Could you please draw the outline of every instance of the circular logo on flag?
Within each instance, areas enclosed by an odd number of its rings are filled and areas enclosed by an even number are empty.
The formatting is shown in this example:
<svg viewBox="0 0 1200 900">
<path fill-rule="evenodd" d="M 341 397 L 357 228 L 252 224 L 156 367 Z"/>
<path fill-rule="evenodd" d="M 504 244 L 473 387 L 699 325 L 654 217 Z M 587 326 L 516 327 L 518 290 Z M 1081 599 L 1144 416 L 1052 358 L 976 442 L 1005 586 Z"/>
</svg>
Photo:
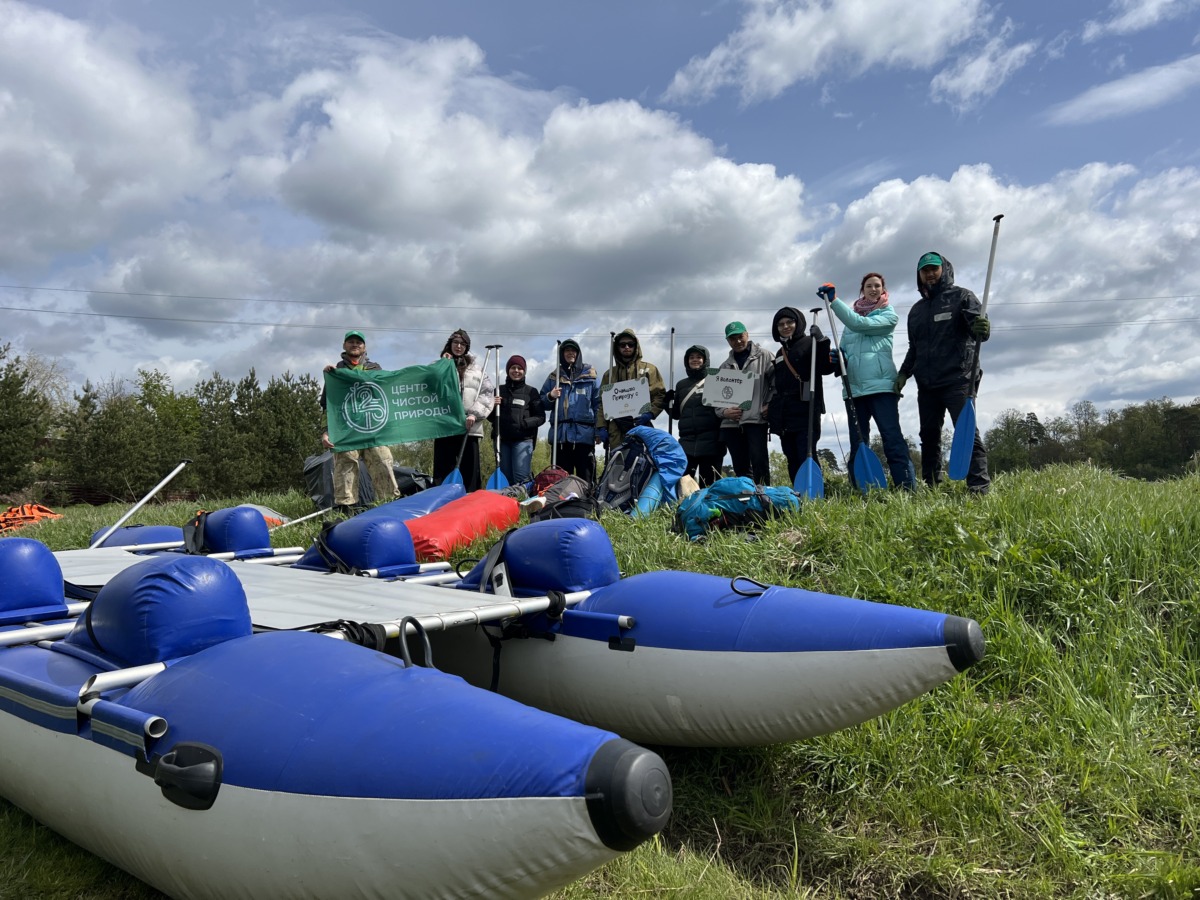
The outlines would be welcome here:
<svg viewBox="0 0 1200 900">
<path fill-rule="evenodd" d="M 361 382 L 352 386 L 343 400 L 342 409 L 343 418 L 347 426 L 360 433 L 371 434 L 379 431 L 386 425 L 388 418 L 387 398 L 382 388 L 373 382 Z"/>
</svg>

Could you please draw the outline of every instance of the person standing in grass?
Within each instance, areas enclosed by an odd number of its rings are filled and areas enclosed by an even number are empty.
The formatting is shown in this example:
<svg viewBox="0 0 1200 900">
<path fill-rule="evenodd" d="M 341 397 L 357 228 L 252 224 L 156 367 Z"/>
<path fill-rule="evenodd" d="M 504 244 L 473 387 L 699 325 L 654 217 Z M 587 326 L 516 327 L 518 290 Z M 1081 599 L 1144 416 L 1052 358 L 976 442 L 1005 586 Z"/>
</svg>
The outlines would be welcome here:
<svg viewBox="0 0 1200 900">
<path fill-rule="evenodd" d="M 597 440 L 596 421 L 600 403 L 600 397 L 596 369 L 582 362 L 579 343 L 568 338 L 559 345 L 557 368 L 546 379 L 541 390 L 543 406 L 552 425 L 551 441 L 552 457 L 560 468 L 591 483 L 595 476 L 595 445 Z"/>
<path fill-rule="evenodd" d="M 751 477 L 756 484 L 767 486 L 770 482 L 770 469 L 768 449 L 768 414 L 774 386 L 774 362 L 772 356 L 758 344 L 750 340 L 745 325 L 738 320 L 726 325 L 725 336 L 731 351 L 720 367 L 753 374 L 753 394 L 749 408 L 729 407 L 720 410 L 722 440 L 728 449 L 735 475 L 741 477 Z"/>
<path fill-rule="evenodd" d="M 526 382 L 526 361 L 523 356 L 513 355 L 505 362 L 506 380 L 500 387 L 497 403 L 497 412 L 501 470 L 510 484 L 520 485 L 531 481 L 531 461 L 538 430 L 546 419 L 539 392 Z"/>
<path fill-rule="evenodd" d="M 468 332 L 458 328 L 448 339 L 442 351 L 443 359 L 447 353 L 457 369 L 465 414 L 466 443 L 459 434 L 434 439 L 433 476 L 436 484 L 441 484 L 457 465 L 463 477 L 463 486 L 467 492 L 477 491 L 482 485 L 480 462 L 480 446 L 483 435 L 483 422 L 491 412 L 494 404 L 494 387 L 491 380 L 469 352 L 471 344 Z M 461 449 L 461 464 L 458 460 Z"/>
<path fill-rule="evenodd" d="M 892 356 L 894 330 L 898 322 L 898 314 L 890 305 L 884 277 L 872 271 L 862 278 L 859 297 L 852 306 L 837 298 L 833 285 L 825 285 L 818 291 L 829 301 L 832 312 L 845 326 L 840 347 L 844 355 L 847 371 L 843 394 L 848 410 L 852 407 L 860 433 L 856 441 L 852 435 L 852 454 L 858 452 L 858 442 L 869 444 L 871 419 L 875 421 L 879 430 L 894 487 L 911 490 L 915 487 L 915 471 L 900 424 L 896 386 L 897 371 Z M 853 454 L 848 469 L 853 482 Z"/>
<path fill-rule="evenodd" d="M 662 377 L 656 366 L 643 360 L 639 340 L 632 329 L 624 329 L 613 337 L 613 361 L 609 369 L 600 380 L 601 393 L 605 385 L 645 378 L 648 384 L 650 399 L 650 411 L 639 416 L 630 416 L 606 421 L 602 406 L 597 421 L 600 442 L 605 444 L 606 448 L 619 446 L 627 432 L 635 426 L 649 426 L 662 411 L 665 405 L 666 388 Z"/>
<path fill-rule="evenodd" d="M 701 487 L 707 487 L 718 478 L 725 451 L 721 435 L 721 420 L 717 409 L 703 403 L 702 395 L 710 359 L 708 349 L 700 344 L 688 348 L 684 356 L 685 376 L 666 396 L 667 410 L 669 417 L 679 422 L 678 438 L 687 458 L 686 474 L 694 476 Z"/>
<path fill-rule="evenodd" d="M 783 307 L 775 314 L 772 325 L 772 335 L 781 346 L 774 359 L 774 390 L 768 413 L 769 430 L 779 435 L 789 471 L 789 483 L 794 483 L 797 474 L 810 452 L 816 460 L 816 448 L 821 432 L 821 417 L 825 412 L 822 377 L 835 371 L 829 354 L 830 342 L 814 324 L 811 334 L 805 334 L 806 319 L 797 308 Z M 810 383 L 813 352 L 817 353 L 816 382 Z M 811 435 L 809 430 L 810 404 L 814 404 Z"/>
<path fill-rule="evenodd" d="M 386 501 L 400 497 L 394 472 L 392 455 L 389 446 L 380 446 L 337 452 L 326 429 L 322 434 L 321 441 L 323 448 L 333 451 L 333 484 L 335 510 L 346 514 L 359 504 L 359 459 L 365 463 L 377 500 Z M 345 333 L 341 358 L 336 364 L 326 365 L 322 371 L 329 372 L 341 368 L 362 371 L 381 370 L 381 365 L 367 358 L 365 337 L 361 331 L 352 330 Z M 320 404 L 323 411 L 326 407 L 326 393 L 322 387 Z"/>
<path fill-rule="evenodd" d="M 990 322 L 982 313 L 981 304 L 973 292 L 955 284 L 953 265 L 939 253 L 930 251 L 921 256 L 917 266 L 917 282 L 920 298 L 910 310 L 907 321 L 909 347 L 893 387 L 899 395 L 910 376 L 916 379 L 923 479 L 930 487 L 941 481 L 941 434 L 947 410 L 955 424 L 970 394 L 975 358 L 975 343 L 988 340 L 990 333 Z M 974 494 L 986 494 L 990 487 L 986 451 L 976 428 L 966 483 Z"/>
</svg>

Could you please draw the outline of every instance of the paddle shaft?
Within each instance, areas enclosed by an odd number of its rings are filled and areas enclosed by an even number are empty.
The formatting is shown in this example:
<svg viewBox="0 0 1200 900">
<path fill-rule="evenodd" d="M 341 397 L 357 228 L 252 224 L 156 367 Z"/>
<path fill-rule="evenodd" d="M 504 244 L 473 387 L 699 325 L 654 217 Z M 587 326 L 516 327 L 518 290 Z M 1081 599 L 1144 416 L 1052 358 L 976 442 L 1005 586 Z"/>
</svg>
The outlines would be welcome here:
<svg viewBox="0 0 1200 900">
<path fill-rule="evenodd" d="M 817 329 L 817 318 L 820 311 L 819 307 L 810 310 L 813 317 L 812 325 L 810 331 L 810 369 L 808 423 L 806 438 L 806 458 L 815 458 L 815 449 L 813 437 L 813 429 L 815 417 L 817 364 L 817 341 L 815 333 Z"/>
<path fill-rule="evenodd" d="M 850 402 L 847 407 L 851 426 L 854 430 L 858 443 L 864 443 L 858 421 L 857 411 L 854 404 L 854 397 L 844 358 L 841 352 L 833 313 L 830 301 L 822 295 L 829 323 L 834 349 L 837 356 L 845 390 Z"/>
<path fill-rule="evenodd" d="M 184 458 L 177 467 L 155 486 L 125 514 L 90 545 L 87 549 L 94 549 L 98 547 L 143 506 L 192 461 Z"/>
<path fill-rule="evenodd" d="M 482 389 L 482 385 L 483 379 L 486 375 L 486 367 L 491 355 L 492 345 L 489 345 L 485 354 L 485 358 L 481 367 L 481 377 L 474 396 L 471 402 L 467 407 L 473 406 L 477 401 Z M 458 471 L 465 451 L 466 443 L 470 435 L 470 427 L 466 427 L 463 439 L 457 455 L 454 471 Z M 464 416 L 469 415 L 468 411 L 464 410 Z"/>
<path fill-rule="evenodd" d="M 670 330 L 669 371 L 669 389 L 673 390 L 675 386 L 674 371 L 675 347 L 675 329 L 673 326 Z M 668 409 L 668 433 L 673 435 L 673 420 Z"/>
<path fill-rule="evenodd" d="M 496 414 L 494 425 L 495 431 L 495 472 L 500 472 L 500 461 L 501 457 L 499 428 L 500 422 L 500 412 L 495 401 L 499 396 L 500 386 L 499 351 L 504 345 L 487 345 L 488 349 L 493 349 L 497 350 L 494 360 L 495 381 L 493 410 Z M 488 481 L 500 481 L 494 477 Z M 508 487 L 507 482 L 502 486 Z"/>
<path fill-rule="evenodd" d="M 1000 225 L 1003 214 L 998 214 L 993 218 L 994 226 L 985 281 L 984 291 L 981 306 L 981 317 L 986 317 L 992 279 Z M 977 337 L 974 345 L 971 381 L 968 387 L 969 396 L 972 400 L 977 394 L 978 384 L 980 376 L 980 364 L 981 342 Z"/>
</svg>

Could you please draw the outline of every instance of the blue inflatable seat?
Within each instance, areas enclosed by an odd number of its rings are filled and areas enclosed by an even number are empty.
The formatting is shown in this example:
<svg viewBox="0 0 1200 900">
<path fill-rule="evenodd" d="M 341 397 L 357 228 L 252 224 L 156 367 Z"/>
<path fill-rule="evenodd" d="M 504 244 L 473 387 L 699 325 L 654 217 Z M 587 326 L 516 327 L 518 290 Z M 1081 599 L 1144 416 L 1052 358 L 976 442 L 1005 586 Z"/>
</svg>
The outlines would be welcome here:
<svg viewBox="0 0 1200 900">
<path fill-rule="evenodd" d="M 385 576 L 411 574 L 419 571 L 413 540 L 407 526 L 399 519 L 378 515 L 370 516 L 363 514 L 338 523 L 323 531 L 294 567 L 310 570 L 352 572 L 377 568 Z"/>
<path fill-rule="evenodd" d="M 611 541 L 603 526 L 590 518 L 548 519 L 528 524 L 506 535 L 501 557 L 507 568 L 512 590 L 515 596 L 541 596 L 552 590 L 568 593 L 595 589 L 619 581 L 620 573 Z M 455 586 L 464 590 L 478 590 L 490 560 L 484 558 Z"/>
<path fill-rule="evenodd" d="M 150 558 L 118 573 L 105 585 L 65 639 L 54 645 L 59 651 L 112 668 L 124 668 L 186 657 L 215 644 L 253 633 L 244 589 L 231 568 L 222 562 L 204 557 L 171 554 Z"/>
<path fill-rule="evenodd" d="M 58 562 L 45 544 L 29 538 L 12 537 L 0 539 L 0 625 L 12 624 L 65 616 L 67 611 L 64 596 L 63 576 Z"/>
<path fill-rule="evenodd" d="M 268 526 L 260 510 L 250 506 L 239 506 L 210 512 L 204 521 L 203 532 L 204 549 L 208 552 L 217 553 L 256 551 L 269 551 L 271 544 Z"/>
</svg>

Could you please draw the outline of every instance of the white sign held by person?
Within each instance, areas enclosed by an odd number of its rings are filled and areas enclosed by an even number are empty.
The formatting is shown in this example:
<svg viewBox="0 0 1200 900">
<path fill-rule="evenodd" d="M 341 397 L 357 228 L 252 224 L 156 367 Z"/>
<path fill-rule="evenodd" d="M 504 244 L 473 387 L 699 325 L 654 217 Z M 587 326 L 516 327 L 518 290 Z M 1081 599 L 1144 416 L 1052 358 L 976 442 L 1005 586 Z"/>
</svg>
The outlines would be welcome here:
<svg viewBox="0 0 1200 900">
<path fill-rule="evenodd" d="M 741 407 L 744 411 L 749 409 L 753 399 L 755 383 L 755 373 L 742 371 L 735 369 L 722 369 L 708 368 L 702 397 L 705 404 L 717 408 Z"/>
<path fill-rule="evenodd" d="M 602 386 L 601 401 L 604 415 L 608 420 L 626 417 L 634 417 L 650 412 L 650 396 L 647 378 L 640 378 Z"/>
</svg>

